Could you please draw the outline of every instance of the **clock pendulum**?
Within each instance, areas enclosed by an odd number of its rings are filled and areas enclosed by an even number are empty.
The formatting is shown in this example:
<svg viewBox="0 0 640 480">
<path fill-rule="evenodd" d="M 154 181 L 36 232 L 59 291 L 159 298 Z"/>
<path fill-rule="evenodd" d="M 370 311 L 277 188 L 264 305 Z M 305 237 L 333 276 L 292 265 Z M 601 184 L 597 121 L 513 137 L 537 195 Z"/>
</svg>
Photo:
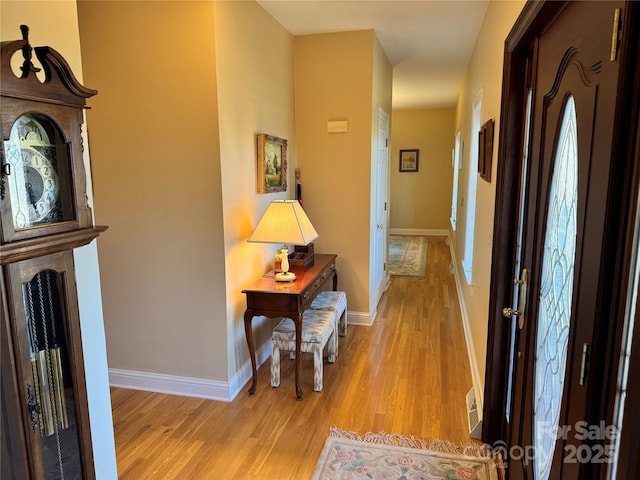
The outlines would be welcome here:
<svg viewBox="0 0 640 480">
<path fill-rule="evenodd" d="M 65 471 L 69 477 L 69 466 L 79 464 L 79 459 L 73 458 L 77 449 L 77 436 L 72 408 L 68 408 L 68 403 L 73 404 L 72 392 L 65 388 L 65 383 L 70 384 L 67 371 L 69 363 L 67 351 L 59 331 L 64 330 L 62 308 L 60 301 L 59 282 L 58 273 L 47 270 L 37 274 L 32 280 L 23 286 L 25 301 L 26 321 L 30 344 L 30 354 L 33 374 L 35 402 L 41 407 L 34 410 L 32 420 L 36 421 L 43 435 L 43 455 L 56 458 L 50 465 L 55 465 L 60 474 L 60 478 L 65 478 Z M 70 441 L 75 448 L 67 447 Z"/>
</svg>

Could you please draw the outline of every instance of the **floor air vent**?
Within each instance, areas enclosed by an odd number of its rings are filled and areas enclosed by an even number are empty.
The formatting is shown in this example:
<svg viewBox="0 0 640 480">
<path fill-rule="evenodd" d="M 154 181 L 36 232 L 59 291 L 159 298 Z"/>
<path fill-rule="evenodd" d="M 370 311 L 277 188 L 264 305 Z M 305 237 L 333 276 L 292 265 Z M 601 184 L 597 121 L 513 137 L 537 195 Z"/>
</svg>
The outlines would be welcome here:
<svg viewBox="0 0 640 480">
<path fill-rule="evenodd" d="M 477 439 L 481 439 L 481 431 L 482 427 L 481 412 L 479 411 L 474 388 L 470 388 L 472 389 L 467 393 L 466 397 L 467 415 L 469 427 L 469 433 L 471 438 Z"/>
</svg>

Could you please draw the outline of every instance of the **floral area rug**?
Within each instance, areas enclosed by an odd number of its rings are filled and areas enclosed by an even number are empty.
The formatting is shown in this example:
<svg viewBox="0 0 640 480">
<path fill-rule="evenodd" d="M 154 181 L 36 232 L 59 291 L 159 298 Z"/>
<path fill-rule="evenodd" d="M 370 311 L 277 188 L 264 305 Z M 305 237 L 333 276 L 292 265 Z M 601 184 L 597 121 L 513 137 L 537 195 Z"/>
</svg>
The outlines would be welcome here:
<svg viewBox="0 0 640 480">
<path fill-rule="evenodd" d="M 488 451 L 479 445 L 457 446 L 449 442 L 441 441 L 427 441 L 413 437 L 382 433 L 368 433 L 363 436 L 356 433 L 339 430 L 333 427 L 326 441 L 311 480 L 357 479 L 388 480 L 499 480 L 498 471 L 494 460 Z"/>
<path fill-rule="evenodd" d="M 427 248 L 427 237 L 423 236 L 409 235 L 389 235 L 388 267 L 391 276 L 418 277 L 424 277 L 425 275 Z"/>
</svg>

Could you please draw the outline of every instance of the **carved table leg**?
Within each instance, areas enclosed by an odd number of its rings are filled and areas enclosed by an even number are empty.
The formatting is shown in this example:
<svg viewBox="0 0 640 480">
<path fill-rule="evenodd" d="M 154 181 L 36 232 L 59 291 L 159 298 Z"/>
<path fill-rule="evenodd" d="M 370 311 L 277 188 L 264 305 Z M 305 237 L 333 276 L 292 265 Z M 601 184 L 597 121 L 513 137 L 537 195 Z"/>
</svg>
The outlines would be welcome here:
<svg viewBox="0 0 640 480">
<path fill-rule="evenodd" d="M 303 394 L 302 390 L 299 383 L 300 369 L 301 346 L 302 326 L 302 313 L 298 312 L 294 319 L 296 334 L 295 339 L 296 337 L 295 376 L 295 381 L 296 395 L 298 400 L 302 400 Z"/>
<path fill-rule="evenodd" d="M 257 385 L 257 368 L 255 354 L 255 348 L 253 339 L 252 322 L 253 317 L 253 313 L 247 310 L 244 315 L 245 334 L 249 350 L 252 367 L 252 384 L 249 390 L 249 394 L 253 396 L 255 393 Z"/>
</svg>

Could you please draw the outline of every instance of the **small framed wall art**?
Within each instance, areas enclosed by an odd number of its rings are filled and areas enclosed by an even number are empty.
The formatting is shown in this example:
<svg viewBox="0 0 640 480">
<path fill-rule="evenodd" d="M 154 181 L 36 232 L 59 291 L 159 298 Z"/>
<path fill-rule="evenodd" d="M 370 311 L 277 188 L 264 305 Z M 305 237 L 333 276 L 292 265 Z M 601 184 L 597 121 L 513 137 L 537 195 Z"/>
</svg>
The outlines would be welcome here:
<svg viewBox="0 0 640 480">
<path fill-rule="evenodd" d="M 487 182 L 491 182 L 492 161 L 493 151 L 494 123 L 494 119 L 490 119 L 483 124 L 479 132 L 479 142 L 478 165 L 478 172 L 481 178 Z"/>
<path fill-rule="evenodd" d="M 257 193 L 285 192 L 287 189 L 287 140 L 264 134 L 257 134 Z"/>
<path fill-rule="evenodd" d="M 418 172 L 419 160 L 419 149 L 404 149 L 400 150 L 399 159 L 399 172 Z"/>
</svg>

